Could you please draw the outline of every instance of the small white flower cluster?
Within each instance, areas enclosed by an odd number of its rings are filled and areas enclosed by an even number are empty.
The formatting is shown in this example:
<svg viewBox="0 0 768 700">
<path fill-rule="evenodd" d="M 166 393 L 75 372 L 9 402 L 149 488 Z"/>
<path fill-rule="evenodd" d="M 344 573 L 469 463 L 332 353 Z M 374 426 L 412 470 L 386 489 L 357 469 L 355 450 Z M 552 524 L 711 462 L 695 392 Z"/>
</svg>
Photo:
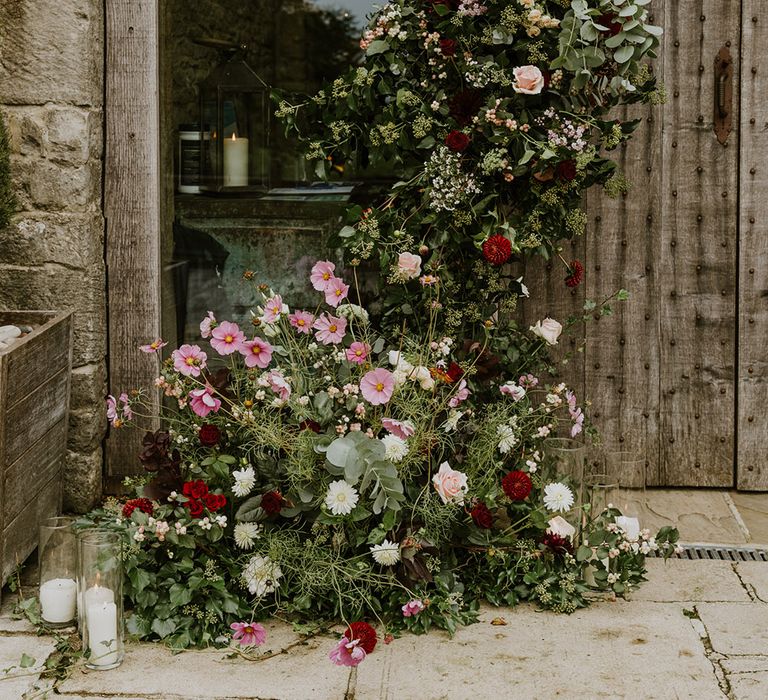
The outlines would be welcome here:
<svg viewBox="0 0 768 700">
<path fill-rule="evenodd" d="M 538 465 L 541 461 L 542 457 L 540 452 L 537 450 L 526 460 L 525 464 L 528 468 L 528 473 L 535 473 L 538 469 Z"/>
<path fill-rule="evenodd" d="M 443 145 L 434 150 L 429 161 L 425 164 L 425 172 L 430 182 L 430 207 L 435 210 L 453 211 L 459 208 L 475 194 L 479 194 L 481 191 L 474 176 L 463 171 L 461 165 L 461 154 L 452 152 L 448 147 Z"/>
<path fill-rule="evenodd" d="M 206 517 L 196 522 L 202 530 L 208 531 L 212 529 L 213 525 L 215 524 L 222 528 L 222 529 L 226 527 L 228 518 L 224 515 L 219 515 L 211 519 Z"/>
<path fill-rule="evenodd" d="M 467 16 L 476 17 L 485 14 L 488 10 L 487 6 L 477 0 L 462 0 L 457 10 L 457 16 Z"/>
<path fill-rule="evenodd" d="M 407 37 L 407 33 L 401 29 L 399 22 L 401 15 L 401 11 L 398 5 L 393 3 L 388 3 L 380 12 L 377 19 L 376 26 L 365 31 L 360 41 L 360 47 L 364 52 L 376 40 L 388 37 L 392 38 L 396 37 L 403 42 Z"/>
<path fill-rule="evenodd" d="M 470 59 L 466 61 L 468 67 L 465 73 L 465 77 L 468 83 L 477 88 L 484 88 L 502 73 L 499 68 L 493 61 L 488 61 L 481 63 L 474 59 Z"/>
<path fill-rule="evenodd" d="M 430 344 L 430 349 L 435 352 L 444 356 L 448 356 L 451 352 L 452 348 L 454 342 L 452 338 L 448 337 L 444 337 L 439 341 L 432 341 Z"/>
</svg>

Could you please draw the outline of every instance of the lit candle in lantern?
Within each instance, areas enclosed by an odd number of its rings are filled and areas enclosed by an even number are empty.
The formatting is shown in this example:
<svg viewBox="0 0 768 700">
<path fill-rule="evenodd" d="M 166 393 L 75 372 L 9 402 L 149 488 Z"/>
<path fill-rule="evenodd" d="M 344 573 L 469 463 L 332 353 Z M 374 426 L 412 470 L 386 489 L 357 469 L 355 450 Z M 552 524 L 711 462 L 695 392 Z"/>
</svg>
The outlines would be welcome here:
<svg viewBox="0 0 768 700">
<path fill-rule="evenodd" d="M 238 138 L 234 132 L 230 139 L 224 139 L 223 148 L 223 184 L 227 187 L 248 186 L 248 165 L 249 153 L 248 155 L 249 141 L 247 138 Z"/>
<path fill-rule="evenodd" d="M 44 582 L 40 588 L 40 601 L 43 620 L 50 623 L 65 623 L 75 619 L 77 584 L 73 579 L 65 578 L 56 578 Z"/>
<path fill-rule="evenodd" d="M 102 601 L 89 604 L 86 609 L 86 620 L 88 635 L 88 646 L 91 652 L 89 662 L 96 666 L 107 666 L 117 663 L 118 659 L 117 618 L 117 605 L 113 602 Z M 101 588 L 100 591 L 106 591 L 109 589 Z"/>
</svg>

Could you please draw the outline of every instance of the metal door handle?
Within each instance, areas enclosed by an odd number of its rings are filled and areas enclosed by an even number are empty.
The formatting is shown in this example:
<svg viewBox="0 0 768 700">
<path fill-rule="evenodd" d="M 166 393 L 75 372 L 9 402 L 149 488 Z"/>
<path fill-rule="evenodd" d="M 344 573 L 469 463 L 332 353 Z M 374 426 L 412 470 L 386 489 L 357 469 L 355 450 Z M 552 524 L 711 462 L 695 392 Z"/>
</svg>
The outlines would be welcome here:
<svg viewBox="0 0 768 700">
<path fill-rule="evenodd" d="M 719 142 L 725 144 L 731 131 L 732 123 L 731 115 L 733 92 L 732 80 L 733 74 L 733 64 L 731 55 L 727 44 L 720 49 L 715 58 L 714 65 L 714 75 L 715 79 L 714 90 L 714 123 L 713 128 Z"/>
</svg>

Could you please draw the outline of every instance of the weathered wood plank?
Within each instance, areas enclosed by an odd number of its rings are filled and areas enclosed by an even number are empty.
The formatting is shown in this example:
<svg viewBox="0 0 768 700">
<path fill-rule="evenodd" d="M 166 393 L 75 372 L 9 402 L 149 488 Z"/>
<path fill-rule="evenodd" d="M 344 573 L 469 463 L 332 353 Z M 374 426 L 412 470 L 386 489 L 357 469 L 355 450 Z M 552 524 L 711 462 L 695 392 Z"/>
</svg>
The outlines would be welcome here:
<svg viewBox="0 0 768 700">
<path fill-rule="evenodd" d="M 739 283 L 738 354 L 737 485 L 739 489 L 768 490 L 768 464 L 765 457 L 768 440 L 768 413 L 765 409 L 765 401 L 768 394 L 768 273 L 768 140 L 768 57 L 768 19 L 765 15 L 765 3 L 760 0 L 743 0 L 741 61 L 742 87 L 740 120 L 734 124 L 740 127 L 740 146 Z"/>
<path fill-rule="evenodd" d="M 137 346 L 161 335 L 161 326 L 160 175 L 161 171 L 159 73 L 158 57 L 160 41 L 158 0 L 106 0 L 106 153 L 105 176 L 106 255 L 108 274 L 110 392 L 115 394 L 141 386 L 149 388 L 150 401 L 157 407 L 160 400 L 151 385 L 159 370 L 158 356 L 138 353 Z M 139 471 L 136 456 L 141 438 L 141 431 L 111 431 L 107 443 L 107 476 L 119 482 L 121 476 Z"/>
<path fill-rule="evenodd" d="M 659 289 L 661 341 L 660 346 L 660 424 L 661 482 L 667 485 L 711 486 L 733 486 L 735 375 L 736 240 L 734 234 L 737 211 L 737 135 L 733 134 L 727 147 L 720 144 L 713 130 L 714 60 L 718 50 L 729 40 L 737 57 L 740 28 L 740 3 L 715 0 L 665 3 L 665 60 L 663 77 L 669 97 L 664 109 L 663 157 L 667 174 L 662 191 L 663 223 L 661 235 Z M 738 109 L 739 67 L 734 69 L 734 110 Z"/>
</svg>

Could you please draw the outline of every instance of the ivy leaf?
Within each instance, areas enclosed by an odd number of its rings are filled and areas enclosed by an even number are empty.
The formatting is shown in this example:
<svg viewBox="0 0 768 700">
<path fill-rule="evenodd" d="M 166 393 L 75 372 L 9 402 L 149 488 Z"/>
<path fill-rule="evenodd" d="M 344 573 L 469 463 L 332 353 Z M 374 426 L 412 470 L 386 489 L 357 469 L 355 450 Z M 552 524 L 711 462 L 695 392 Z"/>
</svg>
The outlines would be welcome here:
<svg viewBox="0 0 768 700">
<path fill-rule="evenodd" d="M 366 55 L 371 56 L 381 54 L 389 50 L 390 46 L 386 41 L 382 40 L 374 40 L 369 46 L 366 52 Z"/>
<path fill-rule="evenodd" d="M 581 562 L 589 560 L 592 557 L 593 551 L 591 547 L 585 545 L 581 545 L 578 549 L 576 555 L 577 561 Z"/>
<path fill-rule="evenodd" d="M 32 657 L 25 653 L 23 653 L 19 664 L 20 668 L 29 668 L 35 665 L 36 659 Z"/>
<path fill-rule="evenodd" d="M 162 639 L 173 633 L 177 627 L 176 622 L 172 619 L 160 620 L 162 619 L 154 619 L 151 625 L 151 630 L 153 631 Z"/>
</svg>

